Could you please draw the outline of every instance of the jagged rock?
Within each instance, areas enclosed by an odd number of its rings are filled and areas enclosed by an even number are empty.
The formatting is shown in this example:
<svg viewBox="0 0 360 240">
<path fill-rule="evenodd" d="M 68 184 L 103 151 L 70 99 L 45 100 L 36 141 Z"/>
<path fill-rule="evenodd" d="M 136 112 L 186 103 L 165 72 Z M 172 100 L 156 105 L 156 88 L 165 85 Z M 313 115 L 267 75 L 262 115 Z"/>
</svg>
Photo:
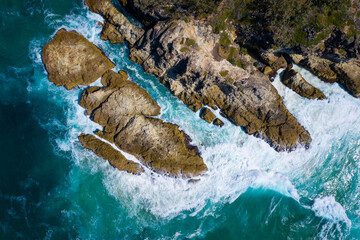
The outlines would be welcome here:
<svg viewBox="0 0 360 240">
<path fill-rule="evenodd" d="M 198 175 L 207 170 L 207 168 L 199 154 L 197 148 L 189 144 L 190 139 L 184 132 L 179 130 L 177 125 L 166 123 L 159 119 L 149 117 L 160 114 L 160 108 L 147 92 L 134 83 L 126 80 L 127 76 L 124 72 L 116 73 L 112 71 L 108 71 L 103 76 L 102 83 L 106 83 L 107 87 L 91 87 L 85 90 L 81 97 L 80 104 L 85 108 L 92 110 L 91 119 L 104 127 L 104 131 L 95 133 L 110 142 L 114 142 L 118 148 L 138 157 L 141 162 L 155 171 L 173 176 L 182 176 L 189 177 Z"/>
<path fill-rule="evenodd" d="M 216 118 L 213 122 L 214 125 L 216 126 L 223 127 L 224 125 L 224 124 L 220 119 Z"/>
<path fill-rule="evenodd" d="M 333 62 L 327 59 L 321 58 L 314 55 L 310 55 L 297 62 L 301 65 L 313 73 L 323 81 L 331 83 L 333 83 L 337 81 L 337 76 L 335 72 L 332 69 Z M 297 60 L 300 59 L 296 55 Z"/>
<path fill-rule="evenodd" d="M 74 31 L 69 32 L 64 29 L 60 29 L 56 34 L 52 40 L 45 45 L 42 51 L 42 59 L 49 76 L 49 80 L 57 86 L 65 86 L 66 89 L 71 89 L 79 85 L 87 85 L 97 80 L 105 72 L 115 66 L 97 47 L 81 35 Z"/>
<path fill-rule="evenodd" d="M 174 124 L 166 123 L 159 119 L 152 118 L 148 118 L 142 115 L 136 115 L 127 123 L 128 124 L 115 135 L 115 144 L 121 149 L 140 158 L 143 163 L 158 172 L 173 176 L 182 176 L 189 177 L 196 176 L 207 170 L 207 168 L 202 159 L 198 154 L 198 150 L 189 144 L 189 137 Z"/>
<path fill-rule="evenodd" d="M 282 56 L 277 56 L 275 53 L 271 52 L 261 52 L 260 55 L 263 62 L 264 62 L 271 67 L 270 68 L 274 71 L 270 74 L 267 75 L 270 75 L 275 73 L 281 68 L 286 68 L 288 64 L 287 63 L 286 59 L 281 55 Z"/>
<path fill-rule="evenodd" d="M 317 99 L 321 100 L 326 99 L 326 96 L 318 89 L 313 86 L 304 79 L 301 75 L 301 74 L 292 69 L 288 68 L 284 71 L 283 77 L 282 75 L 281 81 L 284 85 L 288 87 L 301 96 L 310 99 Z"/>
<path fill-rule="evenodd" d="M 267 66 L 263 69 L 263 73 L 268 76 L 274 74 L 274 71 L 271 67 Z"/>
<path fill-rule="evenodd" d="M 300 64 L 313 73 L 323 81 L 333 83 L 338 82 L 351 94 L 355 97 L 360 97 L 360 62 L 356 59 L 352 59 L 348 61 L 344 61 L 339 63 L 313 55 L 304 56 L 297 54 L 290 54 L 290 56 L 294 62 Z"/>
<path fill-rule="evenodd" d="M 334 71 L 338 74 L 338 79 L 339 83 L 343 85 L 346 90 L 350 92 L 353 96 L 359 98 L 360 96 L 360 62 L 354 61 L 356 60 L 350 60 L 352 61 L 344 62 L 337 64 L 333 67 Z"/>
<path fill-rule="evenodd" d="M 115 35 L 121 34 L 121 37 L 117 36 L 116 39 L 118 40 L 123 38 L 127 41 L 132 45 L 136 43 L 139 38 L 144 34 L 144 30 L 135 26 L 119 11 L 116 8 L 111 2 L 110 0 L 85 0 L 85 4 L 88 6 L 91 11 L 100 14 L 105 19 L 106 23 L 104 27 L 108 27 L 108 29 L 104 29 L 104 34 L 106 34 L 107 38 L 111 38 Z M 109 30 L 117 30 L 108 34 Z M 111 23 L 112 27 L 108 25 Z M 109 29 L 109 27 L 112 28 L 114 29 Z"/>
<path fill-rule="evenodd" d="M 209 109 L 207 108 L 203 108 L 200 112 L 200 117 L 206 121 L 210 123 L 212 123 L 215 118 L 215 114 Z"/>
<path fill-rule="evenodd" d="M 121 171 L 126 171 L 133 174 L 139 174 L 144 171 L 143 167 L 142 167 L 137 163 L 126 159 L 120 152 L 116 150 L 110 145 L 92 135 L 87 134 L 82 134 L 78 137 L 80 141 L 84 147 L 92 151 L 100 157 L 109 161 L 110 165 L 114 167 Z"/>
<path fill-rule="evenodd" d="M 192 110 L 196 111 L 207 105 L 212 108 L 219 107 L 228 118 L 237 125 L 243 127 L 247 133 L 262 137 L 278 150 L 292 150 L 299 144 L 308 145 L 312 139 L 309 134 L 286 109 L 281 98 L 266 76 L 256 70 L 250 71 L 234 66 L 225 60 L 216 60 L 213 52 L 219 42 L 220 36 L 213 33 L 212 28 L 199 21 L 191 21 L 187 23 L 183 21 L 171 21 L 169 22 L 160 22 L 150 29 L 146 33 L 130 51 L 130 59 L 134 60 L 143 66 L 145 71 L 158 77 L 162 83 L 168 87 L 172 93 L 189 106 Z M 186 44 L 185 39 L 191 39 L 194 44 Z"/>
<path fill-rule="evenodd" d="M 105 41 L 109 40 L 111 43 L 115 44 L 124 42 L 124 38 L 122 34 L 117 30 L 115 26 L 107 21 L 106 20 L 101 33 L 101 39 Z"/>
</svg>

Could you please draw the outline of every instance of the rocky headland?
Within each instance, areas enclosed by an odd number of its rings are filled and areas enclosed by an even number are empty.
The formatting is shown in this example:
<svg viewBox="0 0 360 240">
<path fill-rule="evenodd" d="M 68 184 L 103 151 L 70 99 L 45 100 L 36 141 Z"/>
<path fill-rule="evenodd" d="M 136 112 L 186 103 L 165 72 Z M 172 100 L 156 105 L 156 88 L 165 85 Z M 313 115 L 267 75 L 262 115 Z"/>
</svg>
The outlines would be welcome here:
<svg viewBox="0 0 360 240">
<path fill-rule="evenodd" d="M 290 151 L 300 146 L 309 147 L 312 139 L 309 133 L 287 109 L 272 82 L 280 69 L 284 69 L 280 79 L 283 84 L 301 96 L 315 101 L 326 99 L 324 94 L 305 80 L 301 75 L 292 68 L 292 64 L 301 65 L 326 82 L 339 84 L 354 97 L 360 97 L 360 59 L 359 36 L 347 25 L 337 26 L 334 19 L 327 19 L 328 27 L 322 30 L 308 28 L 313 23 L 308 19 L 298 23 L 300 30 L 290 26 L 278 26 L 278 22 L 295 24 L 293 18 L 287 19 L 285 15 L 278 16 L 266 15 L 276 4 L 267 3 L 264 9 L 258 0 L 250 0 L 245 3 L 234 0 L 217 1 L 119 0 L 123 7 L 145 25 L 142 29 L 131 23 L 109 0 L 84 0 L 90 10 L 101 15 L 104 19 L 101 39 L 116 43 L 129 42 L 131 60 L 143 66 L 145 71 L 153 75 L 192 110 L 200 113 L 200 117 L 208 122 L 221 127 L 225 124 L 211 111 L 220 109 L 221 114 L 247 133 L 267 141 L 276 151 Z M 91 119 L 105 128 L 94 135 L 81 135 L 79 139 L 84 146 L 109 161 L 112 166 L 138 175 L 147 167 L 154 171 L 172 176 L 189 177 L 199 175 L 207 169 L 196 147 L 190 144 L 190 138 L 175 125 L 153 118 L 160 113 L 160 108 L 147 92 L 128 79 L 125 72 L 116 73 L 110 70 L 115 65 L 103 55 L 99 49 L 77 33 L 60 30 L 44 48 L 42 55 L 50 80 L 58 86 L 64 85 L 68 90 L 79 85 L 87 85 L 102 76 L 103 87 L 89 87 L 82 94 L 80 102 Z M 299 9 L 298 14 L 307 16 L 307 9 L 313 9 L 314 16 L 323 17 L 322 11 L 329 10 L 330 3 L 318 7 L 313 0 L 299 5 L 293 3 L 279 8 Z M 139 163 L 132 162 L 123 157 L 111 144 L 124 151 L 137 156 Z M 346 8 L 335 10 L 336 14 L 346 12 Z M 349 15 L 357 21 L 356 12 Z M 261 26 L 257 21 L 265 21 Z M 275 2 L 286 0 L 271 0 Z"/>
<path fill-rule="evenodd" d="M 145 33 L 136 43 L 131 45 L 130 54 L 130 59 L 142 65 L 147 72 L 157 76 L 162 83 L 169 88 L 171 92 L 186 104 L 190 109 L 197 111 L 206 105 L 213 109 L 219 109 L 231 121 L 244 129 L 248 133 L 262 138 L 277 150 L 293 150 L 299 145 L 309 146 L 311 139 L 310 135 L 284 106 L 283 101 L 267 77 L 252 64 L 256 61 L 250 56 L 241 53 L 241 49 L 234 41 L 237 36 L 229 32 L 227 36 L 214 33 L 211 27 L 200 20 L 192 20 L 187 22 L 183 20 L 158 21 L 153 27 L 148 27 Z M 97 6 L 92 5 L 88 7 L 95 12 L 100 12 L 95 9 L 101 1 L 106 5 L 110 4 L 108 0 L 97 1 Z M 230 53 L 233 60 L 244 64 L 240 67 L 226 59 Z M 276 59 L 272 66 L 278 68 L 285 64 Z M 213 122 L 213 116 L 206 121 Z M 105 22 L 109 21 L 104 14 Z M 286 63 L 285 59 L 281 58 Z"/>
</svg>

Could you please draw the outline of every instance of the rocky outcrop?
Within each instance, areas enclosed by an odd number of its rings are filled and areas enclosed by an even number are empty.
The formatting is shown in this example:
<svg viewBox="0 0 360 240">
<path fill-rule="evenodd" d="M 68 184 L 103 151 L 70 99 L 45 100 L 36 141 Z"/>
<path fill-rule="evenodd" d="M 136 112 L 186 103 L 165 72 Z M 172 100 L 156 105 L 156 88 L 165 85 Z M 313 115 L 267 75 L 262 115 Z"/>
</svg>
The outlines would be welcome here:
<svg viewBox="0 0 360 240">
<path fill-rule="evenodd" d="M 305 57 L 303 57 L 297 56 L 293 59 L 296 64 L 300 64 L 320 78 L 321 80 L 326 82 L 333 83 L 337 81 L 337 76 L 335 72 L 333 71 L 331 66 L 335 63 L 327 59 L 321 58 L 314 55 L 309 55 Z"/>
<path fill-rule="evenodd" d="M 333 68 L 334 70 L 337 74 L 338 78 L 338 82 L 342 85 L 343 85 L 346 90 L 355 97 L 360 98 L 360 61 L 352 60 L 345 62 L 338 63 L 340 64 L 335 64 Z"/>
<path fill-rule="evenodd" d="M 214 49 L 219 42 L 220 36 L 213 33 L 211 28 L 199 21 L 192 21 L 188 23 L 181 21 L 172 21 L 170 22 L 160 22 L 147 32 L 130 51 L 130 58 L 142 65 L 147 72 L 153 74 L 159 78 L 161 82 L 169 88 L 171 92 L 189 106 L 192 110 L 196 111 L 206 105 L 215 109 L 219 107 L 224 114 L 235 124 L 244 128 L 246 132 L 263 138 L 278 150 L 292 150 L 299 144 L 308 145 L 312 139 L 309 134 L 288 111 L 284 105 L 281 98 L 266 76 L 259 72 L 253 67 L 252 71 L 243 69 L 233 65 L 225 60 L 215 60 Z"/>
<path fill-rule="evenodd" d="M 114 67 L 113 63 L 103 55 L 99 49 L 77 33 L 60 30 L 53 39 L 43 48 L 43 60 L 49 73 L 49 78 L 58 85 L 64 85 L 69 89 L 80 84 L 88 84 L 102 76 L 101 82 L 106 87 L 89 87 L 82 94 L 79 104 L 87 109 L 86 113 L 90 115 L 91 119 L 104 127 L 103 131 L 96 131 L 97 136 L 82 134 L 79 139 L 84 147 L 90 149 L 99 156 L 108 160 L 112 166 L 120 170 L 139 175 L 145 169 L 139 164 L 128 160 L 118 151 L 105 141 L 113 143 L 120 149 L 136 156 L 142 164 L 157 172 L 172 176 L 191 177 L 202 173 L 208 169 L 199 154 L 198 148 L 190 144 L 191 139 L 174 124 L 166 123 L 159 119 L 150 117 L 160 115 L 160 107 L 145 90 L 140 88 L 137 84 L 127 80 L 128 76 L 123 70 L 118 73 L 108 70 Z"/>
<path fill-rule="evenodd" d="M 71 89 L 79 85 L 87 85 L 97 80 L 105 72 L 115 66 L 97 47 L 81 35 L 74 31 L 69 32 L 64 29 L 60 29 L 56 34 L 53 39 L 44 46 L 42 53 L 42 59 L 49 76 L 49 80 L 57 86 L 65 86 L 66 89 Z"/>
<path fill-rule="evenodd" d="M 334 61 L 327 59 L 319 57 L 313 54 L 308 55 L 294 54 L 289 55 L 295 63 L 303 66 L 307 69 L 313 73 L 323 81 L 332 83 L 337 82 L 341 84 L 347 91 L 355 97 L 360 97 L 360 60 L 356 59 L 352 59 L 347 61 Z"/>
<path fill-rule="evenodd" d="M 134 83 L 126 80 L 124 72 L 117 73 L 109 71 L 103 75 L 102 82 L 108 86 L 104 87 L 91 87 L 85 90 L 81 97 L 80 105 L 91 111 L 91 119 L 104 127 L 104 132 L 97 132 L 97 135 L 115 144 L 120 149 L 136 156 L 146 166 L 157 172 L 166 174 L 172 176 L 179 176 L 190 177 L 198 175 L 207 170 L 206 166 L 200 156 L 196 147 L 190 145 L 190 138 L 174 124 L 166 123 L 159 119 L 150 117 L 160 114 L 160 108 L 147 92 Z"/>
<path fill-rule="evenodd" d="M 318 89 L 313 86 L 304 79 L 301 75 L 301 74 L 290 68 L 287 68 L 284 72 L 282 78 L 281 76 L 281 81 L 283 84 L 297 93 L 301 96 L 310 99 L 316 99 L 321 100 L 326 99 L 326 96 Z"/>
<path fill-rule="evenodd" d="M 168 87 L 174 95 L 180 99 L 193 110 L 197 111 L 206 105 L 214 109 L 220 108 L 222 112 L 235 124 L 242 127 L 248 133 L 263 138 L 277 150 L 292 150 L 299 144 L 308 146 L 311 141 L 310 135 L 287 110 L 276 90 L 271 84 L 268 77 L 259 72 L 253 65 L 249 65 L 244 69 L 237 66 L 222 58 L 218 48 L 237 36 L 225 35 L 214 34 L 211 27 L 200 21 L 193 20 L 189 22 L 178 20 L 173 20 L 166 22 L 158 22 L 144 34 L 130 50 L 130 59 L 142 65 L 145 71 L 158 77 L 162 83 Z M 285 66 L 286 60 L 280 56 L 271 65 L 275 68 Z M 143 1 L 121 1 L 125 8 L 134 3 Z M 106 21 L 112 16 L 103 15 Z M 144 13 L 144 4 L 139 12 Z"/>
<path fill-rule="evenodd" d="M 209 109 L 208 108 L 204 108 L 202 109 L 201 109 L 200 113 L 200 117 L 206 121 L 210 123 L 212 123 L 215 118 L 215 114 Z"/>
<path fill-rule="evenodd" d="M 112 4 L 110 0 L 85 0 L 85 4 L 88 6 L 91 11 L 99 14 L 106 19 L 105 24 L 102 35 L 105 40 L 107 38 L 111 40 L 117 39 L 117 41 L 121 41 L 121 39 L 124 39 L 130 43 L 130 45 L 134 45 L 140 37 L 144 34 L 144 30 L 135 26 Z M 108 30 L 112 30 L 111 32 Z"/>
<path fill-rule="evenodd" d="M 124 42 L 124 36 L 117 30 L 115 26 L 110 23 L 106 21 L 103 26 L 103 27 L 100 38 L 105 41 L 109 40 L 111 43 L 115 44 Z"/>
<path fill-rule="evenodd" d="M 82 134 L 78 137 L 83 146 L 88 149 L 91 150 L 100 157 L 109 161 L 110 165 L 116 168 L 121 171 L 126 171 L 133 174 L 137 175 L 144 171 L 143 167 L 142 167 L 137 163 L 126 159 L 119 151 L 115 150 L 112 146 L 105 142 L 92 135 L 88 134 Z"/>
</svg>

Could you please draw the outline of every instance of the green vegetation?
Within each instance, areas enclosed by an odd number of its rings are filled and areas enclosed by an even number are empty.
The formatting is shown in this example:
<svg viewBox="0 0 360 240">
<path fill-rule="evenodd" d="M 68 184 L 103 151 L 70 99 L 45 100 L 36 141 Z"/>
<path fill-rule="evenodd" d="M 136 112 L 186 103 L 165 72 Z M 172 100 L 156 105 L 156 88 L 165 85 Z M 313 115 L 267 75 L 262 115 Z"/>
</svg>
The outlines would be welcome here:
<svg viewBox="0 0 360 240">
<path fill-rule="evenodd" d="M 187 22 L 192 18 L 197 18 L 206 19 L 212 26 L 215 33 L 221 34 L 220 43 L 222 50 L 223 56 L 231 62 L 236 64 L 238 60 L 235 56 L 238 53 L 242 55 L 248 54 L 244 47 L 237 52 L 230 47 L 231 43 L 227 33 L 236 31 L 238 36 L 237 42 L 241 45 L 256 45 L 265 48 L 279 48 L 292 46 L 296 44 L 301 44 L 306 46 L 318 44 L 332 33 L 335 27 L 339 28 L 343 31 L 346 29 L 348 39 L 360 33 L 355 27 L 354 18 L 360 18 L 360 11 L 352 11 L 355 9 L 360 9 L 360 2 L 349 0 L 241 0 L 229 0 L 225 1 L 219 0 L 149 0 L 151 6 L 157 8 L 163 8 L 171 18 L 178 19 L 182 19 Z M 192 40 L 186 40 L 186 45 L 189 47 L 193 45 Z"/>
<path fill-rule="evenodd" d="M 184 47 L 179 50 L 183 53 L 188 51 L 189 49 L 186 47 Z"/>
<path fill-rule="evenodd" d="M 226 69 L 225 71 L 221 71 L 220 74 L 223 78 L 224 77 L 227 76 L 228 72 Z"/>
<path fill-rule="evenodd" d="M 195 45 L 196 44 L 195 40 L 187 38 L 185 42 L 187 46 L 190 46 L 188 47 Z"/>
</svg>

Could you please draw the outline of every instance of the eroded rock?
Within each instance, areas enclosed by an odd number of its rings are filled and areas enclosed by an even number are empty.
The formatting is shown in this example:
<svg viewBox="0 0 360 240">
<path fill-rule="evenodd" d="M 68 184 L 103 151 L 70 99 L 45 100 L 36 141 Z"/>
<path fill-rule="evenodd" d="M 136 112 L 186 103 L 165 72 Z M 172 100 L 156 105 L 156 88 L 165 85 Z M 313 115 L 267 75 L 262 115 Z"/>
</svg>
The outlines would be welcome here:
<svg viewBox="0 0 360 240">
<path fill-rule="evenodd" d="M 281 81 L 283 84 L 297 93 L 301 96 L 310 99 L 317 99 L 321 100 L 326 99 L 326 96 L 318 89 L 313 86 L 304 79 L 301 75 L 301 74 L 292 69 L 287 68 L 284 72 L 283 77 L 282 75 Z"/>
<path fill-rule="evenodd" d="M 126 159 L 119 151 L 115 150 L 112 146 L 105 142 L 92 135 L 88 134 L 82 134 L 78 137 L 83 146 L 88 149 L 93 151 L 97 155 L 104 159 L 108 160 L 111 166 L 121 171 L 126 171 L 133 174 L 137 175 L 144 171 L 143 167 L 136 163 L 132 161 Z"/>
<path fill-rule="evenodd" d="M 207 108 L 203 108 L 200 112 L 200 117 L 209 123 L 212 123 L 215 118 L 215 114 L 209 109 Z"/>
<path fill-rule="evenodd" d="M 102 82 L 106 83 L 107 87 L 91 87 L 85 90 L 81 97 L 80 104 L 85 108 L 92 110 L 91 119 L 104 127 L 104 132 L 97 132 L 97 135 L 115 144 L 120 149 L 136 156 L 145 165 L 149 167 L 156 172 L 163 173 L 172 176 L 179 176 L 190 177 L 198 175 L 207 170 L 207 168 L 199 154 L 198 149 L 190 144 L 190 139 L 184 132 L 179 130 L 177 125 L 166 123 L 159 119 L 150 118 L 160 113 L 160 108 L 147 92 L 136 84 L 127 80 L 124 72 L 116 73 L 112 71 L 107 71 L 103 77 Z"/>
<path fill-rule="evenodd" d="M 189 106 L 192 110 L 196 111 L 207 105 L 212 108 L 219 107 L 228 118 L 237 125 L 244 127 L 246 132 L 263 138 L 278 150 L 292 150 L 299 144 L 308 145 L 311 141 L 310 135 L 289 112 L 284 105 L 281 98 L 266 76 L 256 70 L 251 71 L 234 66 L 224 59 L 220 61 L 215 59 L 213 52 L 219 42 L 220 36 L 213 33 L 212 29 L 199 21 L 192 21 L 188 23 L 181 21 L 174 21 L 170 22 L 160 22 L 147 32 L 130 51 L 130 59 L 142 64 L 146 71 L 159 77 L 160 81 L 170 89 L 172 93 Z M 191 39 L 191 44 L 186 44 L 185 39 Z"/>
<path fill-rule="evenodd" d="M 112 4 L 110 0 L 85 0 L 85 4 L 88 6 L 91 11 L 97 13 L 101 15 L 106 19 L 105 28 L 103 32 L 104 38 L 120 40 L 120 39 L 124 39 L 132 45 L 134 45 L 140 37 L 144 34 L 144 30 L 135 26 Z M 118 35 L 119 34 L 122 36 L 117 36 L 114 39 L 114 35 Z M 117 30 L 110 32 L 107 30 Z"/>
<path fill-rule="evenodd" d="M 216 126 L 223 127 L 224 126 L 224 122 L 217 118 L 213 121 L 213 124 Z"/>
<path fill-rule="evenodd" d="M 359 98 L 360 96 L 360 61 L 357 61 L 354 60 L 350 61 L 344 62 L 337 64 L 333 67 L 335 72 L 338 74 L 338 79 L 339 83 L 343 85 L 345 89 L 355 97 Z"/>
<path fill-rule="evenodd" d="M 81 35 L 74 31 L 69 32 L 64 29 L 60 29 L 56 34 L 52 40 L 45 45 L 42 51 L 42 59 L 49 76 L 49 80 L 57 86 L 65 86 L 66 89 L 71 89 L 79 85 L 87 85 L 97 80 L 105 72 L 115 66 L 97 47 Z"/>
</svg>

